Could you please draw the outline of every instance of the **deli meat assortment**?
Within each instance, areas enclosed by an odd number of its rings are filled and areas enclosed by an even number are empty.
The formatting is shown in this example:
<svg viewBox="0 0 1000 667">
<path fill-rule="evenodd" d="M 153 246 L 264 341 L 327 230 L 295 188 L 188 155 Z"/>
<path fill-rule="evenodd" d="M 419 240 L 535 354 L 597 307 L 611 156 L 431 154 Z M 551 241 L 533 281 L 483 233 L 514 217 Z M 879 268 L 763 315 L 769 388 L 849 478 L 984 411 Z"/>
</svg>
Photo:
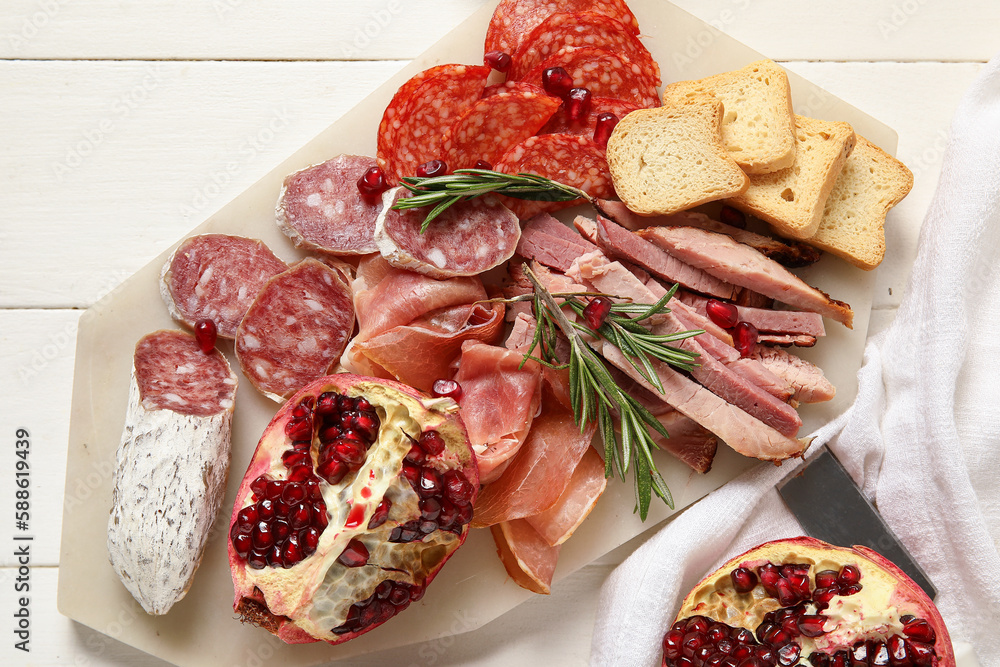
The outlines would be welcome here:
<svg viewBox="0 0 1000 667">
<path fill-rule="evenodd" d="M 637 19 L 621 0 L 500 0 L 485 35 L 484 65 L 452 63 L 433 66 L 404 82 L 383 111 L 372 155 L 337 155 L 287 176 L 277 198 L 275 222 L 293 246 L 312 255 L 288 266 L 259 240 L 221 234 L 196 235 L 182 242 L 161 270 L 161 292 L 170 315 L 189 331 L 150 333 L 136 347 L 132 399 L 119 457 L 108 550 L 123 582 L 149 613 L 163 614 L 188 588 L 227 473 L 235 378 L 214 340 L 230 338 L 242 373 L 261 394 L 275 401 L 275 412 L 241 481 L 226 533 L 238 615 L 290 643 L 346 641 L 380 626 L 414 602 L 473 528 L 490 528 L 503 567 L 518 586 L 548 594 L 560 549 L 591 512 L 617 471 L 634 470 L 643 518 L 659 472 L 637 449 L 619 458 L 614 431 L 647 430 L 650 442 L 699 475 L 709 471 L 720 443 L 750 457 L 779 463 L 804 452 L 799 404 L 832 400 L 836 391 L 821 369 L 796 355 L 793 348 L 821 345 L 829 326 L 853 326 L 851 306 L 810 286 L 789 270 L 814 264 L 821 256 L 804 233 L 789 241 L 770 231 L 744 197 L 751 181 L 771 180 L 804 197 L 816 223 L 833 212 L 823 205 L 854 142 L 838 143 L 839 159 L 823 165 L 823 185 L 810 195 L 811 159 L 749 160 L 725 125 L 746 120 L 733 89 L 745 85 L 747 110 L 789 146 L 810 119 L 792 119 L 787 78 L 768 60 L 700 81 L 669 84 L 661 100 L 661 70 L 642 41 Z M 626 397 L 606 422 L 581 404 L 580 345 L 601 364 L 596 381 Z M 176 470 L 178 480 L 129 507 L 126 494 L 151 463 Z M 721 194 L 691 174 L 722 171 L 741 175 L 734 191 Z M 681 659 L 686 635 L 676 623 L 665 647 L 670 660 Z M 641 339 L 673 351 L 641 359 L 632 341 Z M 754 665 L 794 664 L 770 637 L 774 650 Z M 136 548 L 161 561 L 156 582 Z M 185 474 L 197 458 L 208 471 L 199 482 Z M 186 549 L 174 549 L 180 526 L 193 532 Z M 707 133 L 711 163 L 701 160 L 700 133 Z M 748 179 L 739 164 L 774 172 Z M 695 666 L 730 663 L 699 653 Z M 678 211 L 664 199 L 706 204 Z M 583 204 L 574 220 L 551 213 Z M 150 437 L 159 443 L 154 455 L 138 452 Z M 138 512 L 166 519 L 144 525 Z M 778 99 L 761 113 L 757 99 Z"/>
</svg>

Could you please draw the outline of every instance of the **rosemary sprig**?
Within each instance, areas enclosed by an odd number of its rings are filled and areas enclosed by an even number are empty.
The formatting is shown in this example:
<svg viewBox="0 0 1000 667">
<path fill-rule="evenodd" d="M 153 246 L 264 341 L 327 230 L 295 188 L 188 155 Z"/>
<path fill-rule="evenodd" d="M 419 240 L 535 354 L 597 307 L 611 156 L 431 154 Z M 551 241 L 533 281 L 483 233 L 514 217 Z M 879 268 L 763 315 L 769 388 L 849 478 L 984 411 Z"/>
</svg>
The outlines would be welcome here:
<svg viewBox="0 0 1000 667">
<path fill-rule="evenodd" d="M 522 173 L 515 175 L 480 169 L 459 169 L 452 174 L 434 177 L 403 177 L 401 185 L 414 193 L 411 197 L 399 199 L 391 208 L 400 210 L 422 207 L 432 207 L 421 226 L 421 234 L 425 231 L 429 224 L 445 210 L 456 203 L 491 193 L 500 194 L 520 199 L 543 201 L 570 201 L 581 198 L 591 201 L 591 197 L 580 189 L 532 174 Z"/>
<path fill-rule="evenodd" d="M 652 457 L 652 449 L 658 449 L 649 428 L 669 438 L 664 426 L 644 407 L 620 387 L 611 376 L 605 361 L 584 339 L 583 334 L 599 337 L 622 350 L 643 376 L 663 392 L 650 358 L 689 370 L 696 364 L 696 354 L 663 344 L 697 335 L 703 331 L 691 331 L 665 336 L 654 335 L 642 325 L 643 321 L 665 311 L 673 290 L 653 305 L 615 304 L 610 315 L 596 332 L 580 322 L 570 322 L 553 296 L 540 284 L 532 271 L 525 265 L 525 273 L 534 286 L 534 309 L 537 324 L 532 349 L 539 348 L 541 357 L 528 357 L 554 368 L 569 368 L 571 400 L 576 421 L 582 429 L 596 420 L 605 448 L 605 473 L 608 478 L 617 472 L 624 482 L 629 469 L 633 467 L 638 511 L 642 520 L 646 519 L 653 491 L 673 510 L 672 496 Z M 569 364 L 560 364 L 555 352 L 557 329 L 570 341 Z M 585 303 L 575 295 L 558 295 L 578 314 L 582 314 Z M 612 410 L 619 415 L 621 436 L 619 441 L 614 432 Z M 631 312 L 637 314 L 633 319 L 626 315 Z"/>
</svg>

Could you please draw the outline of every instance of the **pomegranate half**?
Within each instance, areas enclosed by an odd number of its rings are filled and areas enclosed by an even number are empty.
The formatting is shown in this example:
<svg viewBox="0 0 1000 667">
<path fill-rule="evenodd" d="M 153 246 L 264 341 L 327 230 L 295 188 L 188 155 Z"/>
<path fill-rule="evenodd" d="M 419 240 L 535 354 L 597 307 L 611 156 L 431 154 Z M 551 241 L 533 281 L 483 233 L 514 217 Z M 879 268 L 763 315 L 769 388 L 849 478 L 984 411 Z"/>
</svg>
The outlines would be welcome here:
<svg viewBox="0 0 1000 667">
<path fill-rule="evenodd" d="M 454 399 L 432 398 L 401 383 L 340 373 L 313 382 L 291 397 L 275 416 L 263 434 L 237 494 L 229 531 L 229 557 L 235 590 L 234 608 L 242 619 L 264 627 L 288 643 L 323 641 L 338 644 L 373 629 L 421 598 L 427 585 L 467 536 L 478 489 L 477 464 Z"/>
<path fill-rule="evenodd" d="M 955 660 L 949 634 L 933 602 L 904 572 L 875 552 L 860 545 L 848 550 L 806 537 L 765 543 L 731 560 L 700 582 L 686 597 L 674 624 L 663 639 L 664 667 L 766 667 L 802 664 L 817 667 L 954 667 Z"/>
</svg>

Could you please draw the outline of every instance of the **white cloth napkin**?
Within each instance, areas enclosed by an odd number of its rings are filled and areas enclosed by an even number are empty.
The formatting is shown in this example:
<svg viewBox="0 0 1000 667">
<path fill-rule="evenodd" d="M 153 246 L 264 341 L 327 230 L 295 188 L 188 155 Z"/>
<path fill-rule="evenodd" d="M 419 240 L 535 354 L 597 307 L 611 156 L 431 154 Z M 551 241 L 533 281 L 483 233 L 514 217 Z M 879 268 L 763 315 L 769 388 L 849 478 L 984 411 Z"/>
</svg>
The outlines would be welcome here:
<svg viewBox="0 0 1000 667">
<path fill-rule="evenodd" d="M 954 642 L 971 642 L 981 665 L 1000 665 L 1000 309 L 1000 55 L 986 66 L 961 102 L 952 127 L 939 184 L 921 230 L 919 251 L 904 299 L 892 326 L 868 342 L 857 401 L 845 414 L 818 431 L 815 447 L 826 441 L 940 591 L 936 600 Z M 791 471 L 788 466 L 760 465 L 719 489 L 666 525 L 614 571 L 603 587 L 592 642 L 591 664 L 599 666 L 654 666 L 661 660 L 660 643 L 687 591 L 713 568 L 761 542 L 804 534 L 784 505 L 773 486 Z"/>
</svg>

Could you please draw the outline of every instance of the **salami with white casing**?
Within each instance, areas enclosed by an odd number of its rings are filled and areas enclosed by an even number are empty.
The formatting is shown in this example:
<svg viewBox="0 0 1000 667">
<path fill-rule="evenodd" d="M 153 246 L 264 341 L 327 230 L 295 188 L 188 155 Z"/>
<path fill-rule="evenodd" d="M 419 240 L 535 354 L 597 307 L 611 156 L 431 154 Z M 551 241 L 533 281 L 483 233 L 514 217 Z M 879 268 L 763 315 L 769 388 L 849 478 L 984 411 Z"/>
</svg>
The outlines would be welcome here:
<svg viewBox="0 0 1000 667">
<path fill-rule="evenodd" d="M 205 234 L 187 238 L 175 251 L 162 268 L 160 286 L 161 294 L 173 318 L 191 328 L 201 319 L 211 319 L 216 325 L 219 337 L 235 339 L 237 327 L 262 286 L 270 278 L 287 269 L 287 265 L 273 254 L 261 240 L 221 234 Z"/>
<path fill-rule="evenodd" d="M 271 279 L 261 289 L 239 326 L 236 338 L 235 352 L 245 376 L 259 390 L 273 400 L 282 401 L 310 382 L 326 375 L 340 357 L 354 328 L 355 316 L 352 290 L 339 271 L 315 259 L 307 258 Z"/>
<path fill-rule="evenodd" d="M 206 541 L 224 496 L 230 456 L 230 437 L 237 378 L 220 352 L 203 353 L 193 335 L 183 332 L 162 330 L 143 337 L 136 346 L 125 425 L 118 453 L 108 530 L 108 550 L 112 566 L 127 589 L 149 614 L 163 615 L 186 594 L 202 556 Z"/>
<path fill-rule="evenodd" d="M 392 205 L 408 192 L 402 188 L 387 190 L 383 197 L 384 208 L 377 221 L 375 237 L 380 253 L 392 266 L 417 272 L 439 279 L 477 275 L 501 264 L 513 256 L 520 238 L 520 229 L 518 217 L 495 198 L 489 195 L 457 203 L 447 209 L 430 223 L 425 231 L 421 233 L 421 226 L 428 212 L 427 207 L 402 210 L 392 210 Z"/>
<path fill-rule="evenodd" d="M 337 255 L 362 255 L 377 252 L 373 237 L 376 218 L 382 206 L 380 201 L 368 202 L 359 192 L 357 182 L 369 168 L 376 166 L 376 158 L 351 155 L 340 155 L 330 160 L 293 173 L 285 179 L 276 209 L 276 219 L 279 227 L 293 242 L 296 247 Z"/>
</svg>

